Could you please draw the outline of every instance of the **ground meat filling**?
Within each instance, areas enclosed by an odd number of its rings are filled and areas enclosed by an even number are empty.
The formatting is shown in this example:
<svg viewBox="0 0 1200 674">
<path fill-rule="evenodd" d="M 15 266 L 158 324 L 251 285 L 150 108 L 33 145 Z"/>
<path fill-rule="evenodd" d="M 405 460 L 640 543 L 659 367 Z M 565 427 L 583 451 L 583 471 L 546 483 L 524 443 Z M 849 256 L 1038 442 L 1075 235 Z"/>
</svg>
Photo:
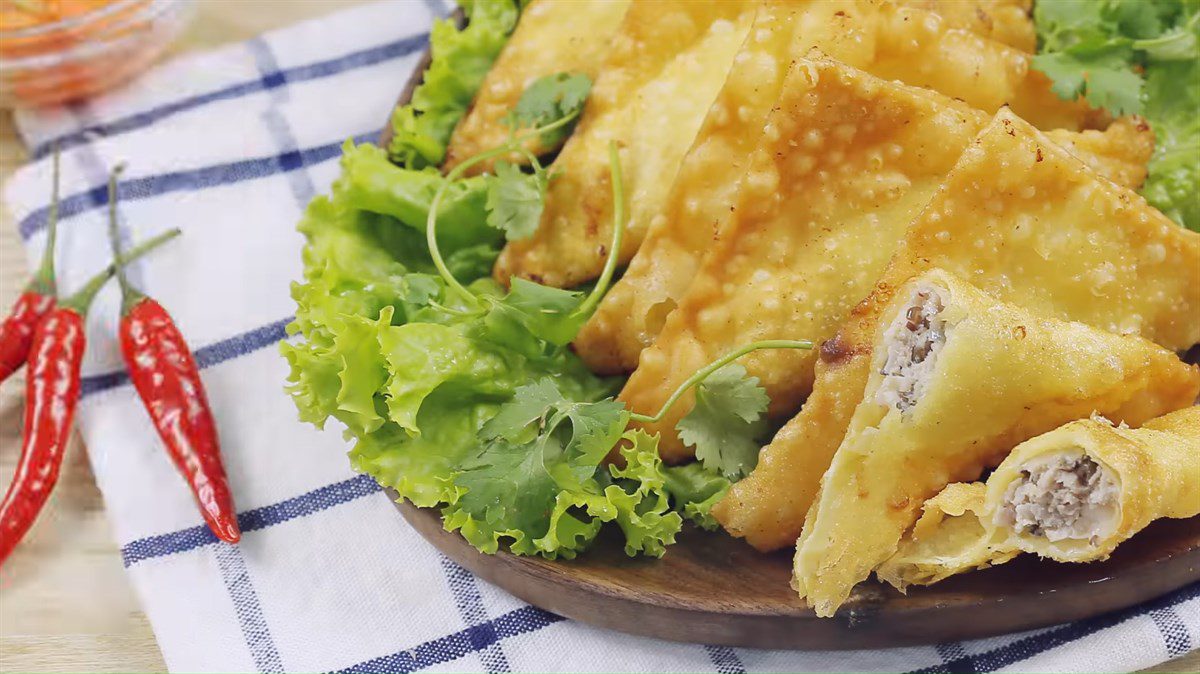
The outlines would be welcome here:
<svg viewBox="0 0 1200 674">
<path fill-rule="evenodd" d="M 1053 543 L 1063 540 L 1087 540 L 1093 545 L 1116 529 L 1119 506 L 1119 487 L 1111 474 L 1080 449 L 1055 454 L 1026 463 L 1020 475 L 1009 487 L 996 517 L 999 524 L 1013 528 L 1019 534 L 1044 537 Z"/>
<path fill-rule="evenodd" d="M 926 286 L 915 289 L 912 297 L 885 332 L 884 341 L 887 351 L 886 360 L 879 373 L 884 376 L 875 398 L 881 404 L 906 412 L 923 397 L 936 363 L 937 357 L 945 343 L 948 327 L 941 315 L 945 305 L 939 288 Z"/>
</svg>

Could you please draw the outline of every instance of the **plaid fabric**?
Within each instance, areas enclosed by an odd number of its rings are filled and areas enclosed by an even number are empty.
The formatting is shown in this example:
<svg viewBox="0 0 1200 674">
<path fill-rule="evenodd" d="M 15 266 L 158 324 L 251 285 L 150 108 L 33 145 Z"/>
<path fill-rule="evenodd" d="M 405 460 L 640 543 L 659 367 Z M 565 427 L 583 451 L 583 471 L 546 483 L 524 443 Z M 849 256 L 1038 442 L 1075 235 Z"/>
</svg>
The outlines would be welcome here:
<svg viewBox="0 0 1200 674">
<path fill-rule="evenodd" d="M 287 368 L 275 349 L 293 310 L 287 286 L 300 275 L 300 237 L 293 228 L 307 202 L 335 178 L 341 141 L 375 139 L 397 93 L 424 49 L 431 19 L 447 10 L 438 0 L 369 5 L 269 34 L 258 39 L 164 64 L 129 87 L 86 104 L 19 115 L 18 126 L 36 158 L 6 186 L 6 204 L 16 217 L 32 263 L 44 245 L 50 170 L 46 155 L 56 142 L 64 149 L 60 268 L 68 291 L 107 263 L 105 178 L 110 167 L 123 159 L 131 164 L 122 181 L 122 236 L 139 240 L 174 225 L 184 228 L 185 237 L 134 266 L 134 281 L 168 306 L 196 349 L 218 421 L 244 536 L 240 546 L 220 545 L 203 524 L 124 375 L 114 340 L 118 300 L 114 287 L 102 294 L 88 321 L 90 346 L 79 422 L 124 561 L 170 667 L 173 671 L 697 671 L 720 672 L 823 670 L 890 671 L 1116 671 L 1142 668 L 1187 652 L 1200 640 L 1200 584 L 1132 610 L 1059 627 L 979 641 L 890 650 L 843 652 L 778 652 L 667 643 L 590 628 L 525 605 L 440 556 L 406 525 L 372 479 L 350 472 L 339 430 L 316 431 L 300 423 L 282 387 Z"/>
</svg>

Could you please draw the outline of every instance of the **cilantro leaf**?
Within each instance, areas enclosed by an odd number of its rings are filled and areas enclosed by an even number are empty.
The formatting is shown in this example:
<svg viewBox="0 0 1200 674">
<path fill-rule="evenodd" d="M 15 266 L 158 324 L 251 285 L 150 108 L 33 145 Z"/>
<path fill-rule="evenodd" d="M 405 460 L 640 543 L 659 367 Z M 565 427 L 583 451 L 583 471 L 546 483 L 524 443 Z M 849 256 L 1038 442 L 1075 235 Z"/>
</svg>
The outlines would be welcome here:
<svg viewBox="0 0 1200 674">
<path fill-rule="evenodd" d="M 497 414 L 487 421 L 480 429 L 480 437 L 486 440 L 503 439 L 514 443 L 526 434 L 531 424 L 544 419 L 555 405 L 565 398 L 552 379 L 546 378 L 531 384 L 518 387 L 511 401 L 501 407 Z"/>
<path fill-rule="evenodd" d="M 559 490 L 547 467 L 545 448 L 537 445 L 519 444 L 497 439 L 488 443 L 478 455 L 464 463 L 455 483 L 466 490 L 454 505 L 458 510 L 500 532 L 518 531 L 544 533 L 548 528 L 548 518 Z"/>
<path fill-rule="evenodd" d="M 1034 18 L 1039 40 L 1039 54 L 1033 58 L 1033 67 L 1047 74 L 1057 95 L 1070 101 L 1082 96 L 1094 107 L 1107 109 L 1116 115 L 1132 113 L 1145 114 L 1156 136 L 1156 145 L 1142 193 L 1148 201 L 1181 225 L 1200 231 L 1200 201 L 1194 197 L 1200 185 L 1200 123 L 1196 123 L 1200 100 L 1200 5 L 1197 0 L 1044 0 L 1035 3 Z"/>
<path fill-rule="evenodd" d="M 480 549 L 493 552 L 504 538 L 516 554 L 572 555 L 595 536 L 603 522 L 616 520 L 627 532 L 627 550 L 661 554 L 664 537 L 672 540 L 680 522 L 676 515 L 673 528 L 660 521 L 667 516 L 667 499 L 661 479 L 654 473 L 630 475 L 632 492 L 608 481 L 599 466 L 621 437 L 629 417 L 622 404 L 609 399 L 591 403 L 563 400 L 552 382 L 545 380 L 520 389 L 479 432 L 485 444 L 478 456 L 464 463 L 455 483 L 466 491 L 445 510 L 447 527 L 458 530 Z M 659 460 L 653 450 L 647 458 L 644 446 L 630 454 L 639 464 Z M 662 505 L 642 502 L 650 495 Z"/>
<path fill-rule="evenodd" d="M 629 418 L 623 404 L 611 399 L 588 403 L 571 403 L 560 406 L 562 418 L 570 421 L 571 431 L 570 441 L 565 445 L 569 451 L 569 461 L 576 479 L 582 481 L 590 475 L 616 444 L 628 424 Z"/>
<path fill-rule="evenodd" d="M 1098 68 L 1089 72 L 1084 94 L 1093 106 L 1106 109 L 1115 115 L 1136 114 L 1143 110 L 1142 96 L 1143 78 L 1128 67 L 1114 67 L 1110 68 Z"/>
<path fill-rule="evenodd" d="M 516 105 L 506 118 L 506 123 L 513 128 L 529 127 L 528 128 L 540 127 L 580 112 L 587 98 L 591 88 L 591 80 L 584 74 L 557 73 L 542 77 L 536 80 L 525 89 Z"/>
<path fill-rule="evenodd" d="M 583 293 L 540 285 L 520 278 L 514 278 L 508 295 L 496 303 L 493 312 L 506 312 L 532 335 L 555 345 L 567 345 L 574 339 L 587 317 L 576 313 L 584 299 Z"/>
<path fill-rule="evenodd" d="M 767 408 L 769 398 L 756 377 L 748 377 L 744 366 L 732 363 L 716 371 L 696 387 L 694 408 L 677 423 L 681 441 L 695 447 L 697 459 L 707 468 L 712 468 L 731 480 L 739 479 L 750 471 L 756 463 L 759 446 L 755 439 L 763 429 L 760 418 Z"/>
<path fill-rule="evenodd" d="M 543 209 L 547 185 L 545 173 L 525 174 L 517 166 L 505 161 L 499 161 L 495 167 L 495 174 L 487 177 L 487 224 L 496 229 L 503 231 L 508 242 L 531 238 L 538 228 Z"/>
</svg>

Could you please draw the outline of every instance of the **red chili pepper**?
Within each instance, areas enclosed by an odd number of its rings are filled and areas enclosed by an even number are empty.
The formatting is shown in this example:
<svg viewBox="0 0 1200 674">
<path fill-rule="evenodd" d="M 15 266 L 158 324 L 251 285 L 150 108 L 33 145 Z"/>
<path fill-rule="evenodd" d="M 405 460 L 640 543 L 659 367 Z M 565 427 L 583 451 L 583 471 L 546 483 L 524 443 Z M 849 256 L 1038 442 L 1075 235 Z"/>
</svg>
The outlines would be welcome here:
<svg viewBox="0 0 1200 674">
<path fill-rule="evenodd" d="M 0 564 L 4 561 L 38 516 L 57 480 L 70 431 L 80 387 L 79 374 L 86 342 L 82 314 L 72 308 L 61 306 L 56 308 L 36 327 L 29 359 L 29 370 L 26 383 L 25 432 L 21 456 L 13 481 L 0 508 Z"/>
<path fill-rule="evenodd" d="M 33 335 L 28 364 L 23 444 L 17 471 L 0 507 L 0 565 L 5 560 L 34 522 L 48 498 L 58 478 L 80 391 L 80 371 L 86 344 L 84 319 L 94 297 L 116 272 L 115 266 L 111 265 L 94 277 L 76 294 L 58 304 L 38 325 Z M 140 245 L 121 261 L 126 262 L 141 256 L 179 234 L 176 228 Z"/>
<path fill-rule="evenodd" d="M 218 538 L 234 544 L 241 539 L 233 500 L 220 454 L 217 430 L 195 360 L 182 334 L 167 311 L 157 302 L 131 287 L 122 265 L 118 265 L 118 278 L 122 288 L 123 306 L 119 332 L 121 348 L 131 379 L 172 459 L 191 487 L 206 523 Z M 115 257 L 120 257 L 115 218 L 110 220 L 110 235 Z M 115 181 L 110 184 L 110 190 L 115 190 Z"/>
<path fill-rule="evenodd" d="M 59 154 L 56 148 L 53 158 L 53 189 L 48 222 L 48 235 L 40 267 L 26 288 L 16 301 L 9 315 L 0 325 L 0 383 L 5 380 L 25 363 L 30 352 L 37 326 L 56 304 L 56 288 L 54 260 L 58 220 L 59 192 Z"/>
</svg>

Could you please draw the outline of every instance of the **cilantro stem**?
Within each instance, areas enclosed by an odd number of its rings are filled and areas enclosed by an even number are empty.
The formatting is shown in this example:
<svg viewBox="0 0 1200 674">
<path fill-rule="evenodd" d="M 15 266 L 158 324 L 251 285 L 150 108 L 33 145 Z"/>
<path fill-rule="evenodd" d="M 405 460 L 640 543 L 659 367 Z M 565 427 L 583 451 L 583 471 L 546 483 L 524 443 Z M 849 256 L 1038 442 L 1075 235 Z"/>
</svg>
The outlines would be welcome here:
<svg viewBox="0 0 1200 674">
<path fill-rule="evenodd" d="M 445 177 L 430 203 L 426 226 L 426 240 L 434 266 L 447 285 L 460 295 L 471 307 L 478 307 L 477 297 L 454 278 L 441 255 L 436 236 L 437 215 L 446 191 L 471 167 L 489 159 L 515 151 L 522 151 L 524 142 L 530 138 L 555 130 L 573 121 L 580 114 L 576 112 L 548 124 L 512 138 L 504 144 L 473 156 L 454 167 Z"/>
<path fill-rule="evenodd" d="M 673 404 L 688 390 L 699 383 L 724 366 L 753 351 L 767 349 L 791 349 L 812 350 L 812 341 L 804 340 L 762 340 L 745 345 L 725 355 L 699 370 L 675 390 L 656 414 L 652 416 L 635 413 L 629 414 L 632 420 L 642 423 L 656 423 L 661 421 Z"/>
<path fill-rule="evenodd" d="M 616 268 L 625 227 L 626 218 L 622 172 L 616 142 L 609 141 L 609 152 L 613 206 L 612 238 L 606 261 L 599 279 L 588 296 L 575 312 L 579 315 L 588 315 L 598 304 L 609 287 Z"/>
</svg>

